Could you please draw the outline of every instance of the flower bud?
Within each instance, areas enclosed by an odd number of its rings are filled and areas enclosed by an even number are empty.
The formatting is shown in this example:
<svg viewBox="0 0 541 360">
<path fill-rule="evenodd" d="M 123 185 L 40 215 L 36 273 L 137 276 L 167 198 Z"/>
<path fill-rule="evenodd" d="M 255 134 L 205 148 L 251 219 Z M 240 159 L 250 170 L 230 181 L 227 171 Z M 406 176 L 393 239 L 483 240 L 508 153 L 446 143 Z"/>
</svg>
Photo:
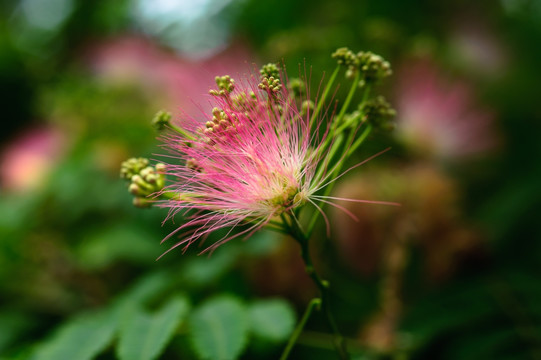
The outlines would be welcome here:
<svg viewBox="0 0 541 360">
<path fill-rule="evenodd" d="M 170 125 L 170 121 L 172 117 L 171 113 L 161 110 L 157 112 L 152 120 L 152 124 L 155 129 L 159 131 L 163 130 L 168 126 Z"/>
<path fill-rule="evenodd" d="M 305 87 L 304 83 L 301 79 L 297 78 L 293 78 L 289 80 L 288 84 L 288 88 L 290 92 L 290 93 L 293 97 L 298 98 L 305 94 Z"/>
<path fill-rule="evenodd" d="M 133 183 L 131 183 L 128 188 L 128 190 L 131 194 L 136 196 L 141 195 L 141 193 L 140 189 L 137 184 Z"/>
<path fill-rule="evenodd" d="M 313 101 L 309 100 L 306 100 L 302 102 L 301 106 L 301 110 L 300 112 L 302 116 L 304 116 L 308 114 L 308 112 L 313 112 L 315 107 L 315 105 Z"/>
</svg>

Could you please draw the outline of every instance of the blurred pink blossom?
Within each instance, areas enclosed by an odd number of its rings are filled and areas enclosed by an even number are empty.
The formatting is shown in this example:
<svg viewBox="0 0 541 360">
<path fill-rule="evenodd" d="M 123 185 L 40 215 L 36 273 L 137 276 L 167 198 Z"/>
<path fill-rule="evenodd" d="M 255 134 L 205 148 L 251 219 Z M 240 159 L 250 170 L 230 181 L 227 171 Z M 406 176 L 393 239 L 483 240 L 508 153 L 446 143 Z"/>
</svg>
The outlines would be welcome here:
<svg viewBox="0 0 541 360">
<path fill-rule="evenodd" d="M 161 47 L 149 40 L 141 37 L 127 35 L 96 44 L 86 51 L 85 58 L 89 59 L 91 68 L 96 72 L 97 76 L 107 82 L 118 83 L 136 83 L 146 91 L 156 96 L 161 106 L 171 110 L 182 108 L 183 112 L 192 113 L 202 107 L 194 104 L 200 102 L 208 93 L 209 88 L 213 85 L 216 74 L 234 76 L 246 70 L 246 61 L 254 57 L 246 46 L 240 43 L 232 45 L 220 53 L 208 59 L 195 61 L 182 58 L 176 54 Z M 203 103 L 203 110 L 210 110 L 211 106 Z"/>
<path fill-rule="evenodd" d="M 456 160 L 481 155 L 493 149 L 497 143 L 497 138 L 494 126 L 494 115 L 489 111 L 475 104 L 472 92 L 467 83 L 463 81 L 451 81 L 443 77 L 435 67 L 429 61 L 421 61 L 407 64 L 399 71 L 396 103 L 398 112 L 396 132 L 397 137 L 415 152 L 421 154 L 441 160 Z"/>
<path fill-rule="evenodd" d="M 43 185 L 47 176 L 62 153 L 65 148 L 66 143 L 65 138 L 59 130 L 45 127 L 30 130 L 17 137 L 5 148 L 0 156 L 0 183 L 3 189 L 16 192 L 36 189 Z"/>
</svg>

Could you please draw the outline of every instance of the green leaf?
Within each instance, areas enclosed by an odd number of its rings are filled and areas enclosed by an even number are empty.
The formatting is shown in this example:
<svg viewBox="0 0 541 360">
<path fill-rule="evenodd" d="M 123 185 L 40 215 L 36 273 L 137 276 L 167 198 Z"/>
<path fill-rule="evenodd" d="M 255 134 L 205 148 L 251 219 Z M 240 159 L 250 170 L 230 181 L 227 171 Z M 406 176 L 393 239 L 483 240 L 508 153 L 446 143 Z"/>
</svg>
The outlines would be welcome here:
<svg viewBox="0 0 541 360">
<path fill-rule="evenodd" d="M 119 319 L 110 312 L 97 312 L 81 315 L 64 324 L 49 340 L 37 347 L 33 360 L 48 360 L 71 359 L 83 360 L 92 358 L 106 348 L 113 338 Z"/>
<path fill-rule="evenodd" d="M 186 298 L 175 297 L 160 310 L 152 314 L 148 314 L 140 310 L 133 312 L 122 328 L 119 341 L 117 348 L 117 354 L 120 360 L 149 360 L 157 358 L 159 356 L 173 336 L 175 331 L 188 312 L 189 304 Z"/>
<path fill-rule="evenodd" d="M 116 299 L 114 307 L 122 311 L 128 308 L 131 308 L 142 305 L 156 298 L 170 287 L 173 279 L 167 272 L 155 272 L 141 278 L 130 288 Z"/>
<path fill-rule="evenodd" d="M 251 256 L 264 256 L 277 250 L 282 244 L 281 238 L 278 237 L 276 233 L 269 230 L 262 230 L 258 232 L 244 243 L 242 245 L 242 253 Z"/>
<path fill-rule="evenodd" d="M 190 258 L 185 264 L 182 274 L 182 279 L 190 285 L 197 286 L 205 286 L 214 283 L 230 269 L 238 258 L 239 252 L 238 248 L 234 246 L 230 246 L 221 248 L 213 253 L 211 257 L 204 256 Z"/>
<path fill-rule="evenodd" d="M 295 326 L 296 318 L 293 308 L 286 301 L 278 299 L 258 301 L 250 305 L 249 312 L 251 329 L 255 336 L 274 342 L 280 342 L 286 340 L 292 332 Z"/>
<path fill-rule="evenodd" d="M 116 261 L 125 260 L 136 263 L 151 263 L 160 255 L 161 251 L 157 244 L 155 235 L 151 233 L 141 226 L 131 223 L 112 226 L 107 225 L 86 235 L 84 240 L 81 245 L 77 248 L 77 253 L 81 266 L 88 270 L 99 270 L 111 265 Z"/>
<path fill-rule="evenodd" d="M 245 307 L 239 300 L 229 296 L 220 296 L 209 300 L 195 311 L 190 321 L 191 327 L 190 335 L 194 349 L 201 359 L 220 360 L 229 360 L 236 359 L 243 351 L 247 343 L 249 324 Z"/>
<path fill-rule="evenodd" d="M 35 320 L 30 316 L 11 310 L 7 310 L 0 313 L 0 353 L 2 353 L 23 334 L 34 326 L 35 326 Z"/>
</svg>

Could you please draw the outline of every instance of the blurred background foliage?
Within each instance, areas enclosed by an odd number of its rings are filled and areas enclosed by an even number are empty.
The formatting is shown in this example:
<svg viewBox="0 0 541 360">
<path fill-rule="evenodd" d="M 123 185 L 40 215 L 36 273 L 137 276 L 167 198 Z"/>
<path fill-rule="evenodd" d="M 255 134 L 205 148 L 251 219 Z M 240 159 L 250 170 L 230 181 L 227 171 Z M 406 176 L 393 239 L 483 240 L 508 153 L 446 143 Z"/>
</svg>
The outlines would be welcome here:
<svg viewBox="0 0 541 360">
<path fill-rule="evenodd" d="M 537 88 L 541 72 L 541 2 L 534 0 L 439 1 L 195 0 L 4 0 L 0 5 L 0 102 L 3 113 L 0 160 L 0 359 L 177 359 L 277 359 L 301 311 L 316 291 L 305 274 L 294 242 L 264 231 L 245 242 L 236 240 L 218 249 L 211 257 L 199 256 L 196 246 L 185 254 L 176 250 L 155 261 L 172 243 L 158 244 L 176 226 L 171 222 L 160 225 L 167 213 L 162 209 L 140 210 L 133 208 L 125 185 L 118 177 L 119 163 L 131 156 L 146 156 L 157 160 L 163 151 L 149 122 L 158 109 L 197 114 L 209 104 L 204 96 L 216 75 L 249 72 L 251 63 L 284 62 L 291 77 L 309 71 L 315 92 L 324 73 L 336 67 L 330 55 L 337 47 L 374 51 L 393 63 L 394 74 L 380 89 L 398 111 L 394 134 L 375 134 L 353 161 L 357 163 L 391 144 L 393 150 L 346 176 L 335 192 L 341 196 L 400 201 L 402 209 L 347 205 L 359 219 L 358 223 L 329 209 L 334 240 L 317 239 L 314 253 L 319 270 L 333 283 L 332 305 L 356 359 L 541 359 L 541 226 L 539 220 L 541 201 L 541 113 Z M 334 356 L 324 320 L 315 314 L 291 356 L 296 359 L 328 359 Z M 348 86 L 345 79 L 335 98 L 340 99 Z"/>
</svg>

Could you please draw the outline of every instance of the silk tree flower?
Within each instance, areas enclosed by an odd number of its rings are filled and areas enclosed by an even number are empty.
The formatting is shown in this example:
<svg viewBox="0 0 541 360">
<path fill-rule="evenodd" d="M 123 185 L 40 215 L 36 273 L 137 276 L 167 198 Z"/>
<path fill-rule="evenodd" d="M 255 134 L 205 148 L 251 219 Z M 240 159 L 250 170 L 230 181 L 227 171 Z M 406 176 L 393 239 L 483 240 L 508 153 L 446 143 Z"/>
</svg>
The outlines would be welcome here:
<svg viewBox="0 0 541 360">
<path fill-rule="evenodd" d="M 180 212 L 191 213 L 186 222 L 164 240 L 183 230 L 182 239 L 172 249 L 182 245 L 185 251 L 189 245 L 215 231 L 224 228 L 230 228 L 226 235 L 205 250 L 210 251 L 227 241 L 240 236 L 248 237 L 263 226 L 276 223 L 276 218 L 309 202 L 321 212 L 318 202 L 328 203 L 334 206 L 341 207 L 329 201 L 337 198 L 319 196 L 315 193 L 337 178 L 330 179 L 331 170 L 321 145 L 331 139 L 328 131 L 319 131 L 324 120 L 312 118 L 310 110 L 305 114 L 281 83 L 277 70 L 262 77 L 260 84 L 253 76 L 239 86 L 227 76 L 217 78 L 218 90 L 210 90 L 215 106 L 205 125 L 193 118 L 188 118 L 178 130 L 182 135 L 169 135 L 166 139 L 166 146 L 172 154 L 172 158 L 179 161 L 179 165 L 166 165 L 166 174 L 172 181 L 161 194 L 170 197 L 160 205 L 170 209 L 168 220 Z M 243 226 L 241 231 L 235 234 L 230 233 L 236 226 Z M 323 166 L 322 175 L 316 175 L 317 166 Z M 332 120 L 327 118 L 326 125 Z"/>
</svg>

